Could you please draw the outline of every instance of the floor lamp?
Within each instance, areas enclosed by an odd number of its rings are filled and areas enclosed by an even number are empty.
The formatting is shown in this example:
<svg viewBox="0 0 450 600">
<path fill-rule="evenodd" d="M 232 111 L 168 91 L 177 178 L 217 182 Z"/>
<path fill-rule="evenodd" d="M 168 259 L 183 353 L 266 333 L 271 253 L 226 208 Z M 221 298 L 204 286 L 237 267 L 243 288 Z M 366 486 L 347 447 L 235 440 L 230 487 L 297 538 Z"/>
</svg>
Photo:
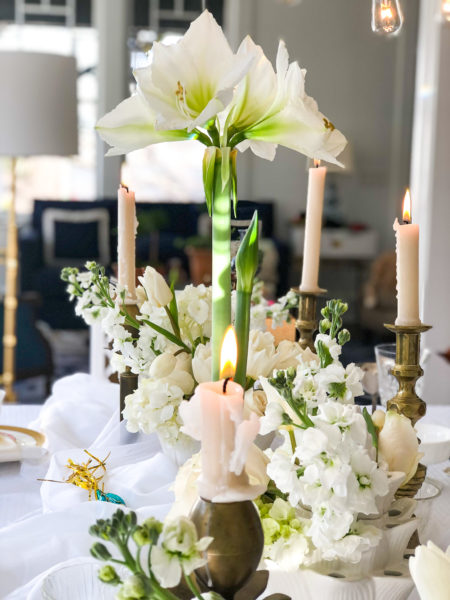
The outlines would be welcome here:
<svg viewBox="0 0 450 600">
<path fill-rule="evenodd" d="M 18 251 L 18 236 L 16 220 L 16 164 L 18 158 L 40 155 L 53 155 L 64 156 L 78 154 L 76 85 L 77 77 L 75 57 L 19 51 L 9 52 L 0 52 L 0 80 L 2 84 L 2 91 L 0 95 L 0 156 L 11 157 L 11 200 L 8 217 L 6 260 L 6 280 L 4 304 L 3 369 L 1 381 L 5 389 L 5 401 L 15 401 L 14 383 L 15 379 L 15 356 L 17 343 L 16 328 L 19 256 Z"/>
</svg>

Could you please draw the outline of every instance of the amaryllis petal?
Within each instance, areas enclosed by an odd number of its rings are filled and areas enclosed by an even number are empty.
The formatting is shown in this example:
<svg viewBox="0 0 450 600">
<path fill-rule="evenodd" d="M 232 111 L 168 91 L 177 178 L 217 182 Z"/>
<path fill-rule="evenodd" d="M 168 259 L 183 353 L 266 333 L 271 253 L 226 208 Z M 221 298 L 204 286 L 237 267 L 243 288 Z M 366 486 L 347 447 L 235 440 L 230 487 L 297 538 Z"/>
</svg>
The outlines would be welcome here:
<svg viewBox="0 0 450 600">
<path fill-rule="evenodd" d="M 147 100 L 158 114 L 157 127 L 163 129 L 187 129 L 191 131 L 197 127 L 204 125 L 226 107 L 232 100 L 234 88 L 245 75 L 250 67 L 253 57 L 245 57 L 234 55 L 221 29 L 210 12 L 204 11 L 191 25 L 188 31 L 178 43 L 170 46 L 155 42 L 153 49 L 153 61 L 151 65 L 143 69 L 136 70 L 135 75 L 140 89 Z"/>
<path fill-rule="evenodd" d="M 107 156 L 124 154 L 157 143 L 170 141 L 191 139 L 192 135 L 183 130 L 159 131 L 155 130 L 155 114 L 143 98 L 138 93 L 122 102 L 98 121 L 96 128 L 102 139 L 112 147 L 108 152 Z"/>
</svg>

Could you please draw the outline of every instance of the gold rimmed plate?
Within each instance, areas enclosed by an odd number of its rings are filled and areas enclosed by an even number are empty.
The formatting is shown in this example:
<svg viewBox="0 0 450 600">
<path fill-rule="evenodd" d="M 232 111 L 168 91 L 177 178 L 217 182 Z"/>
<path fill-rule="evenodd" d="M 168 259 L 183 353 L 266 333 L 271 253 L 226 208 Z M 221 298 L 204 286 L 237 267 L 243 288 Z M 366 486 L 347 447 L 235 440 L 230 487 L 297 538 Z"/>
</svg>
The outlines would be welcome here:
<svg viewBox="0 0 450 600">
<path fill-rule="evenodd" d="M 22 448 L 26 447 L 28 448 L 44 446 L 45 438 L 44 434 L 31 429 L 6 425 L 0 425 L 0 462 L 8 462 L 21 460 L 22 454 Z"/>
</svg>

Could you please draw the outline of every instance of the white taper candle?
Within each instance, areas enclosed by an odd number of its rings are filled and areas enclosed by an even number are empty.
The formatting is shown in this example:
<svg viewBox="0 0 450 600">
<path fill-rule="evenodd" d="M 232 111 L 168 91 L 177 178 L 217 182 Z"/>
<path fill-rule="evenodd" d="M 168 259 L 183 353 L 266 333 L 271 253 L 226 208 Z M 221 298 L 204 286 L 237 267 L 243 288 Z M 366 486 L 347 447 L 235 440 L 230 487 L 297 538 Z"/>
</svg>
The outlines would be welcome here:
<svg viewBox="0 0 450 600">
<path fill-rule="evenodd" d="M 300 290 L 304 292 L 316 292 L 319 290 L 318 283 L 322 221 L 325 181 L 327 168 L 319 166 L 321 161 L 315 161 L 315 167 L 309 169 L 308 193 L 307 198 L 306 216 L 303 259 L 302 277 L 300 286 Z"/>
</svg>

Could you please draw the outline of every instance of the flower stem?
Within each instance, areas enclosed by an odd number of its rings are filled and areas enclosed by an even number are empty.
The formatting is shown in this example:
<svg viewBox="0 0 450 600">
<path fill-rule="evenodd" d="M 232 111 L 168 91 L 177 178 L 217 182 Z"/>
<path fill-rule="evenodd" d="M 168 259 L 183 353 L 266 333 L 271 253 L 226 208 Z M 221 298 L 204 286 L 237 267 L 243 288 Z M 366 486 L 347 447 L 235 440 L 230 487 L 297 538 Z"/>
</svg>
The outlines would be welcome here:
<svg viewBox="0 0 450 600">
<path fill-rule="evenodd" d="M 183 574 L 186 582 L 190 590 L 198 600 L 204 600 L 204 599 L 194 582 L 191 577 L 191 576 L 187 575 L 183 569 Z"/>
<path fill-rule="evenodd" d="M 231 322 L 231 243 L 230 239 L 231 223 L 231 177 L 222 189 L 222 181 L 221 160 L 217 160 L 215 165 L 214 186 L 214 196 L 212 210 L 212 239 L 213 253 L 212 278 L 212 380 L 217 381 L 220 376 L 220 350 L 223 337 L 227 328 Z"/>
<path fill-rule="evenodd" d="M 235 327 L 238 345 L 238 359 L 235 377 L 234 380 L 245 388 L 246 386 L 247 363 L 249 339 L 250 319 L 251 293 L 239 290 L 237 291 L 236 312 Z"/>
</svg>

